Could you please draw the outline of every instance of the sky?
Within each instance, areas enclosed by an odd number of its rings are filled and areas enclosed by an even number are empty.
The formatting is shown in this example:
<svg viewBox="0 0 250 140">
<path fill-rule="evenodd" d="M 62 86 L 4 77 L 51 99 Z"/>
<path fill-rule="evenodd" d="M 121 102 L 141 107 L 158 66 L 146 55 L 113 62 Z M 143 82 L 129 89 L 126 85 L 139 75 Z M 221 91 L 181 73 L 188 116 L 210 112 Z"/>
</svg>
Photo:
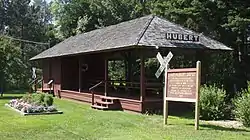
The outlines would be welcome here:
<svg viewBox="0 0 250 140">
<path fill-rule="evenodd" d="M 45 0 L 49 3 L 51 0 Z"/>
</svg>

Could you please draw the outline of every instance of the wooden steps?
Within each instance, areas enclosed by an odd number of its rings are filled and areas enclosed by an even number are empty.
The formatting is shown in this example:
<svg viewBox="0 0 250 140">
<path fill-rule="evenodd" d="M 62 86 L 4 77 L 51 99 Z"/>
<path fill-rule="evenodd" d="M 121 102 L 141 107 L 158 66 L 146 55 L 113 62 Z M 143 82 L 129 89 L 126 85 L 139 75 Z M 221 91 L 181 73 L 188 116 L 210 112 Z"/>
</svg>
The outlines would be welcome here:
<svg viewBox="0 0 250 140">
<path fill-rule="evenodd" d="M 44 89 L 40 88 L 36 90 L 40 92 L 50 93 L 51 91 L 51 93 L 54 92 L 53 89 L 47 88 L 42 88 Z"/>
<path fill-rule="evenodd" d="M 102 104 L 109 105 L 113 104 L 113 102 L 106 102 L 101 100 L 97 100 L 96 103 L 102 105 Z"/>
<path fill-rule="evenodd" d="M 95 105 L 90 106 L 95 109 L 103 110 L 107 110 L 108 108 L 109 107 L 100 106 L 95 104 Z"/>
<path fill-rule="evenodd" d="M 96 100 L 93 106 L 92 104 L 91 106 L 93 109 L 104 110 L 121 110 L 121 107 L 119 99 L 111 97 L 105 96 L 100 96 L 100 100 Z"/>
</svg>

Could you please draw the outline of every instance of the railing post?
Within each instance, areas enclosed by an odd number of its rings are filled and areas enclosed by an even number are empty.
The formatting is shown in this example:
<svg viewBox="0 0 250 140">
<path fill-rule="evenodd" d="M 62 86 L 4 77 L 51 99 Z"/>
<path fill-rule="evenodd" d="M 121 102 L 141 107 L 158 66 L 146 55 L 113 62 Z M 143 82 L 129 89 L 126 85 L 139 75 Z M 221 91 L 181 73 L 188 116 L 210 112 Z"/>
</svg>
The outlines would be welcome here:
<svg viewBox="0 0 250 140">
<path fill-rule="evenodd" d="M 107 82 L 108 78 L 108 61 L 109 60 L 105 59 L 105 82 L 104 80 L 105 84 L 105 93 L 104 93 L 106 97 L 107 95 L 107 88 L 108 88 L 107 84 L 108 80 Z"/>
<path fill-rule="evenodd" d="M 52 89 L 53 88 L 52 94 L 53 92 L 53 97 L 55 97 L 55 86 L 54 88 L 55 84 L 54 86 L 54 80 L 52 84 L 53 85 Z"/>
<path fill-rule="evenodd" d="M 43 85 L 44 80 L 42 80 L 42 91 L 43 93 L 43 89 L 44 83 Z"/>
<path fill-rule="evenodd" d="M 93 89 L 97 87 L 104 82 L 102 81 L 98 83 L 90 88 L 89 89 L 90 93 L 91 91 L 92 97 L 92 102 L 91 100 L 93 106 L 94 104 L 94 94 Z"/>
<path fill-rule="evenodd" d="M 58 97 L 61 98 L 61 90 L 58 90 Z"/>
<path fill-rule="evenodd" d="M 79 58 L 79 63 L 78 61 L 79 65 L 78 63 L 79 67 L 78 72 L 79 77 L 78 75 L 79 79 L 78 77 L 78 85 L 79 83 L 78 88 L 79 94 L 81 92 L 82 80 L 82 65 L 81 58 Z"/>
<path fill-rule="evenodd" d="M 35 92 L 37 92 L 37 80 L 36 78 L 34 84 Z"/>
<path fill-rule="evenodd" d="M 140 60 L 140 64 L 141 62 L 140 67 L 140 96 L 141 108 L 141 112 L 144 113 L 145 109 L 144 111 L 145 107 L 144 109 L 145 94 L 146 90 L 145 89 L 145 60 L 143 54 L 142 56 L 142 52 L 141 51 Z"/>
<path fill-rule="evenodd" d="M 91 91 L 92 95 L 92 105 L 94 105 L 94 93 L 95 92 Z"/>
</svg>

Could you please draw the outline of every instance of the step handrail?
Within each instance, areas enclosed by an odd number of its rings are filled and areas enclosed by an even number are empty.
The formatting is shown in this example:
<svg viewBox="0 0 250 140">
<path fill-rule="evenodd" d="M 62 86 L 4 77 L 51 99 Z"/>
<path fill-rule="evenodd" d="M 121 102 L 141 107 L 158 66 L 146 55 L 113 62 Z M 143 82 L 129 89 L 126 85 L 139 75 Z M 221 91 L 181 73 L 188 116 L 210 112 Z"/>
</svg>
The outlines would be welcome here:
<svg viewBox="0 0 250 140">
<path fill-rule="evenodd" d="M 39 79 L 37 83 L 39 83 L 43 81 L 43 78 L 40 79 L 40 81 Z"/>
<path fill-rule="evenodd" d="M 37 84 L 38 84 L 43 81 L 43 78 L 39 79 L 40 78 L 37 78 L 35 79 L 29 83 L 29 86 L 31 86 L 30 89 L 31 87 L 30 92 L 31 94 L 32 90 L 32 84 L 34 84 L 35 88 L 35 93 L 37 90 Z M 42 82 L 42 86 L 43 88 L 43 84 Z"/>
<path fill-rule="evenodd" d="M 31 85 L 37 81 L 39 79 L 37 78 L 33 80 L 28 84 Z"/>
<path fill-rule="evenodd" d="M 104 83 L 105 82 L 101 81 L 88 89 L 90 90 L 88 91 L 91 91 L 100 85 Z"/>
<path fill-rule="evenodd" d="M 94 89 L 100 85 L 104 83 L 104 81 L 100 81 L 100 82 L 89 88 L 89 90 L 92 94 L 92 105 L 94 105 L 94 94 L 93 89 Z"/>
</svg>

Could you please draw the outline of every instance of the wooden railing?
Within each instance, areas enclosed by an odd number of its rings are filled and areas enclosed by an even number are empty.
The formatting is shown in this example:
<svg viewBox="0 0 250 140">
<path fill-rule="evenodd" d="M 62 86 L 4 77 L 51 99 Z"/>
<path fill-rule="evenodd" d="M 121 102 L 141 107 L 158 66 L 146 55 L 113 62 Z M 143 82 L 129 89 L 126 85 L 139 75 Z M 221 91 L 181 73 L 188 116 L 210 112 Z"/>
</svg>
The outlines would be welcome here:
<svg viewBox="0 0 250 140">
<path fill-rule="evenodd" d="M 119 88 L 119 89 L 132 90 L 136 90 L 140 89 L 140 82 L 136 81 L 117 80 L 107 80 L 107 88 L 113 89 L 114 87 L 115 89 L 115 90 Z M 145 88 L 147 92 L 151 94 L 151 93 L 155 94 L 154 93 L 158 94 L 162 92 L 162 87 L 165 85 L 161 82 L 155 82 L 157 81 L 153 82 L 153 81 L 151 82 L 147 81 L 149 82 L 145 82 Z M 100 81 L 102 80 L 89 80 L 90 86 L 95 86 L 95 82 L 96 83 Z M 103 86 L 105 85 L 100 85 Z"/>
<path fill-rule="evenodd" d="M 89 90 L 92 94 L 92 105 L 94 105 L 94 94 L 93 90 L 99 86 L 100 85 L 104 83 L 104 81 L 100 81 L 100 82 L 89 88 Z"/>
<path fill-rule="evenodd" d="M 32 91 L 32 85 L 34 84 L 35 89 L 34 89 L 36 93 L 37 89 L 37 84 L 39 84 L 42 80 L 43 82 L 43 78 L 40 79 L 40 80 L 37 78 L 35 79 L 29 83 L 30 89 L 30 94 Z M 43 85 L 42 84 L 42 86 L 43 86 Z"/>
<path fill-rule="evenodd" d="M 28 84 L 31 85 L 37 81 L 39 79 L 37 78 L 33 80 Z"/>
<path fill-rule="evenodd" d="M 54 80 L 52 79 L 46 84 L 49 85 L 49 90 L 50 88 L 49 93 L 50 94 L 52 94 L 53 93 L 53 97 L 54 95 L 55 97 L 54 92 Z M 51 90 L 51 88 L 52 88 L 52 89 Z M 53 91 L 53 92 L 52 92 L 52 91 Z"/>
</svg>

